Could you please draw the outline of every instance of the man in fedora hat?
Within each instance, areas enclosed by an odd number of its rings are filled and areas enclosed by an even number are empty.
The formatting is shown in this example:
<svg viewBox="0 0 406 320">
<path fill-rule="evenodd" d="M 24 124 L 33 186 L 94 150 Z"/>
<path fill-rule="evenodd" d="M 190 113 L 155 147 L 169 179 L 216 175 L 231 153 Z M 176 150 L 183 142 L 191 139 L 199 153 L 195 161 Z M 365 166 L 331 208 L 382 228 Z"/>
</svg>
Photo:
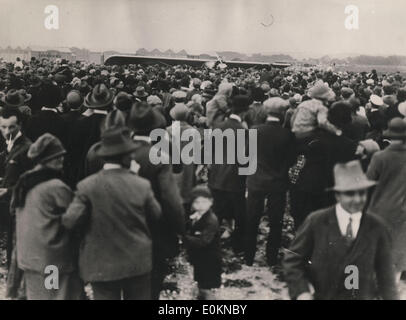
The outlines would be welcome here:
<svg viewBox="0 0 406 320">
<path fill-rule="evenodd" d="M 73 163 L 71 163 L 72 173 L 71 172 L 72 183 L 71 187 L 73 188 L 77 182 L 85 177 L 85 169 L 84 167 L 85 161 L 88 151 L 92 145 L 100 140 L 100 129 L 102 124 L 105 120 L 107 114 L 112 109 L 114 98 L 114 94 L 103 84 L 97 84 L 93 89 L 85 98 L 83 104 L 87 109 L 77 121 L 72 125 L 67 142 L 67 146 L 68 150 L 73 150 L 72 159 L 73 157 Z"/>
<path fill-rule="evenodd" d="M 151 298 L 152 243 L 151 234 L 151 229 L 161 216 L 161 208 L 155 197 L 149 181 L 129 171 L 133 151 L 138 147 L 131 139 L 129 129 L 124 127 L 114 127 L 103 132 L 102 141 L 96 153 L 106 161 L 102 170 L 84 179 L 78 184 L 76 194 L 66 213 L 62 218 L 63 225 L 69 230 L 81 228 L 84 232 L 79 256 L 79 268 L 81 278 L 86 282 L 91 283 L 95 300 L 118 300 L 122 297 L 129 300 L 140 299 L 146 300 Z"/>
<path fill-rule="evenodd" d="M 184 234 L 186 221 L 179 188 L 177 186 L 174 173 L 179 171 L 169 164 L 152 164 L 149 154 L 154 147 L 150 137 L 151 131 L 155 129 L 165 127 L 166 123 L 165 119 L 160 113 L 145 102 L 135 102 L 132 107 L 129 120 L 129 125 L 132 130 L 133 139 L 137 146 L 133 154 L 135 160 L 140 166 L 138 174 L 150 181 L 154 193 L 162 208 L 162 218 L 160 223 L 152 230 L 153 250 L 152 289 L 152 299 L 159 299 L 164 279 L 168 272 L 169 268 L 169 259 L 175 257 L 179 251 L 179 245 L 178 236 Z"/>
<path fill-rule="evenodd" d="M 26 93 L 26 91 L 22 89 L 21 90 L 11 89 L 7 92 L 7 94 L 2 97 L 1 100 L 5 106 L 16 108 L 24 115 L 30 116 L 31 114 L 31 110 L 27 105 L 28 101 L 31 99 L 31 95 Z"/>
<path fill-rule="evenodd" d="M 384 137 L 390 140 L 391 144 L 385 149 L 374 154 L 367 171 L 368 178 L 377 180 L 378 184 L 372 195 L 368 211 L 382 217 L 389 225 L 393 239 L 393 244 L 392 251 L 397 274 L 397 279 L 399 279 L 401 272 L 406 271 L 406 253 L 404 248 L 406 241 L 406 204 L 405 200 L 406 188 L 405 182 L 406 172 L 406 122 L 400 118 L 394 118 L 389 122 L 388 129 L 383 133 Z"/>
<path fill-rule="evenodd" d="M 395 273 L 392 261 L 390 235 L 384 223 L 379 217 L 365 212 L 368 194 L 368 189 L 377 184 L 367 178 L 363 172 L 359 161 L 355 160 L 342 164 L 337 164 L 334 168 L 335 185 L 333 189 L 338 204 L 315 212 L 308 216 L 298 231 L 290 249 L 286 251 L 284 258 L 285 277 L 288 284 L 290 297 L 299 300 L 312 299 L 335 300 L 366 300 L 379 298 L 388 299 L 398 299 L 398 295 L 395 280 Z M 313 287 L 314 297 L 311 292 Z"/>
</svg>

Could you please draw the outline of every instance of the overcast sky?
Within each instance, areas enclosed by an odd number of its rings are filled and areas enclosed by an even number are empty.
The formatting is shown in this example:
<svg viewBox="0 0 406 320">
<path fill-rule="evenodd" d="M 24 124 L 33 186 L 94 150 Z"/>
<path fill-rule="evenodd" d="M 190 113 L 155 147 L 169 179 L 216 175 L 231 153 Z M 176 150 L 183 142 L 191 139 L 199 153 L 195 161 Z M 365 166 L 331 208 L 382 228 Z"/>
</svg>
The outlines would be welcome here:
<svg viewBox="0 0 406 320">
<path fill-rule="evenodd" d="M 224 50 L 229 50 L 247 53 L 267 53 L 274 52 L 324 54 L 355 53 L 377 55 L 399 54 L 406 55 L 406 0 L 222 0 L 34 0 L 0 0 L 0 47 L 36 45 L 51 46 L 72 46 L 83 47 L 93 50 L 115 50 L 123 52 L 133 52 L 140 47 L 178 50 L 185 49 L 190 52 L 210 52 Z M 47 30 L 44 25 L 45 15 L 44 8 L 51 3 L 59 7 L 59 30 Z M 344 25 L 346 16 L 344 12 L 345 6 L 350 4 L 357 5 L 359 9 L 359 30 L 348 31 Z"/>
</svg>

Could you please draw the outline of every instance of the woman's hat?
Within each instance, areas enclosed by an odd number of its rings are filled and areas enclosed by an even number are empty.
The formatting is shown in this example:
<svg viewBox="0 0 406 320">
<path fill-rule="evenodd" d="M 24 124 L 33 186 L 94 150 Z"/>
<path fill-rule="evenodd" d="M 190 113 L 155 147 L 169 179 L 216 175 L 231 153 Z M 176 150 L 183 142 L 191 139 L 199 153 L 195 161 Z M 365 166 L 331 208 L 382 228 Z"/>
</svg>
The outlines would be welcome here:
<svg viewBox="0 0 406 320">
<path fill-rule="evenodd" d="M 28 157 L 38 163 L 44 163 L 61 156 L 67 153 L 62 144 L 58 138 L 49 133 L 45 133 L 38 138 L 30 147 L 27 154 Z"/>
<path fill-rule="evenodd" d="M 107 88 L 105 84 L 101 83 L 96 85 L 91 92 L 88 93 L 85 99 L 84 104 L 87 108 L 92 109 L 104 109 L 110 107 L 114 99 L 114 94 Z"/>
<path fill-rule="evenodd" d="M 137 146 L 131 138 L 130 134 L 130 130 L 126 127 L 115 127 L 107 129 L 103 133 L 101 139 L 101 145 L 97 146 L 95 152 L 98 156 L 103 157 L 110 157 L 119 155 L 123 155 L 131 152 L 135 150 Z"/>
<path fill-rule="evenodd" d="M 355 160 L 345 163 L 339 163 L 334 166 L 334 174 L 335 184 L 330 190 L 341 192 L 361 190 L 367 189 L 377 184 L 375 181 L 369 180 L 362 170 L 359 160 Z"/>
</svg>

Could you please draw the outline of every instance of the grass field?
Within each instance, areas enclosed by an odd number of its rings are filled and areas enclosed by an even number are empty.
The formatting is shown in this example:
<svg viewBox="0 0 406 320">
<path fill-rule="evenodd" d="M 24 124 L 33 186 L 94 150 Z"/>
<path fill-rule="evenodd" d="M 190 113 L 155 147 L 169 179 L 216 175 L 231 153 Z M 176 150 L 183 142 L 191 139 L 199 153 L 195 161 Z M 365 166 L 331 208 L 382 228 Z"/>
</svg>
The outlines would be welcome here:
<svg viewBox="0 0 406 320">
<path fill-rule="evenodd" d="M 371 70 L 375 69 L 379 75 L 399 72 L 404 76 L 406 76 L 406 66 L 400 66 L 380 65 L 348 65 L 350 66 L 346 66 L 340 67 L 342 66 L 335 67 L 335 70 L 338 71 L 363 72 L 363 71 L 367 72 L 371 72 Z"/>
</svg>

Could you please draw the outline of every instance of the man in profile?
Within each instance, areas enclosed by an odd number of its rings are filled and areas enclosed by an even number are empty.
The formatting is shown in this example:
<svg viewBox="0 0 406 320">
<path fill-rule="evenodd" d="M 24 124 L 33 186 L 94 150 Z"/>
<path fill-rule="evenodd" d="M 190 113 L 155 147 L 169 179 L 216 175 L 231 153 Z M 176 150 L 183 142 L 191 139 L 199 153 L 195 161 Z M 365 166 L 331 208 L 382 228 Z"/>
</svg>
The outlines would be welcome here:
<svg viewBox="0 0 406 320">
<path fill-rule="evenodd" d="M 316 299 L 329 300 L 367 300 L 379 298 L 387 300 L 399 299 L 395 281 L 395 272 L 391 252 L 391 241 L 387 228 L 379 217 L 365 212 L 368 194 L 368 189 L 375 185 L 374 181 L 368 180 L 363 172 L 359 161 L 351 161 L 344 164 L 336 164 L 334 168 L 335 185 L 332 189 L 335 193 L 337 205 L 314 212 L 308 216 L 298 231 L 295 239 L 285 255 L 283 265 L 291 299 L 304 300 Z M 311 292 L 314 287 L 314 297 Z"/>
</svg>

